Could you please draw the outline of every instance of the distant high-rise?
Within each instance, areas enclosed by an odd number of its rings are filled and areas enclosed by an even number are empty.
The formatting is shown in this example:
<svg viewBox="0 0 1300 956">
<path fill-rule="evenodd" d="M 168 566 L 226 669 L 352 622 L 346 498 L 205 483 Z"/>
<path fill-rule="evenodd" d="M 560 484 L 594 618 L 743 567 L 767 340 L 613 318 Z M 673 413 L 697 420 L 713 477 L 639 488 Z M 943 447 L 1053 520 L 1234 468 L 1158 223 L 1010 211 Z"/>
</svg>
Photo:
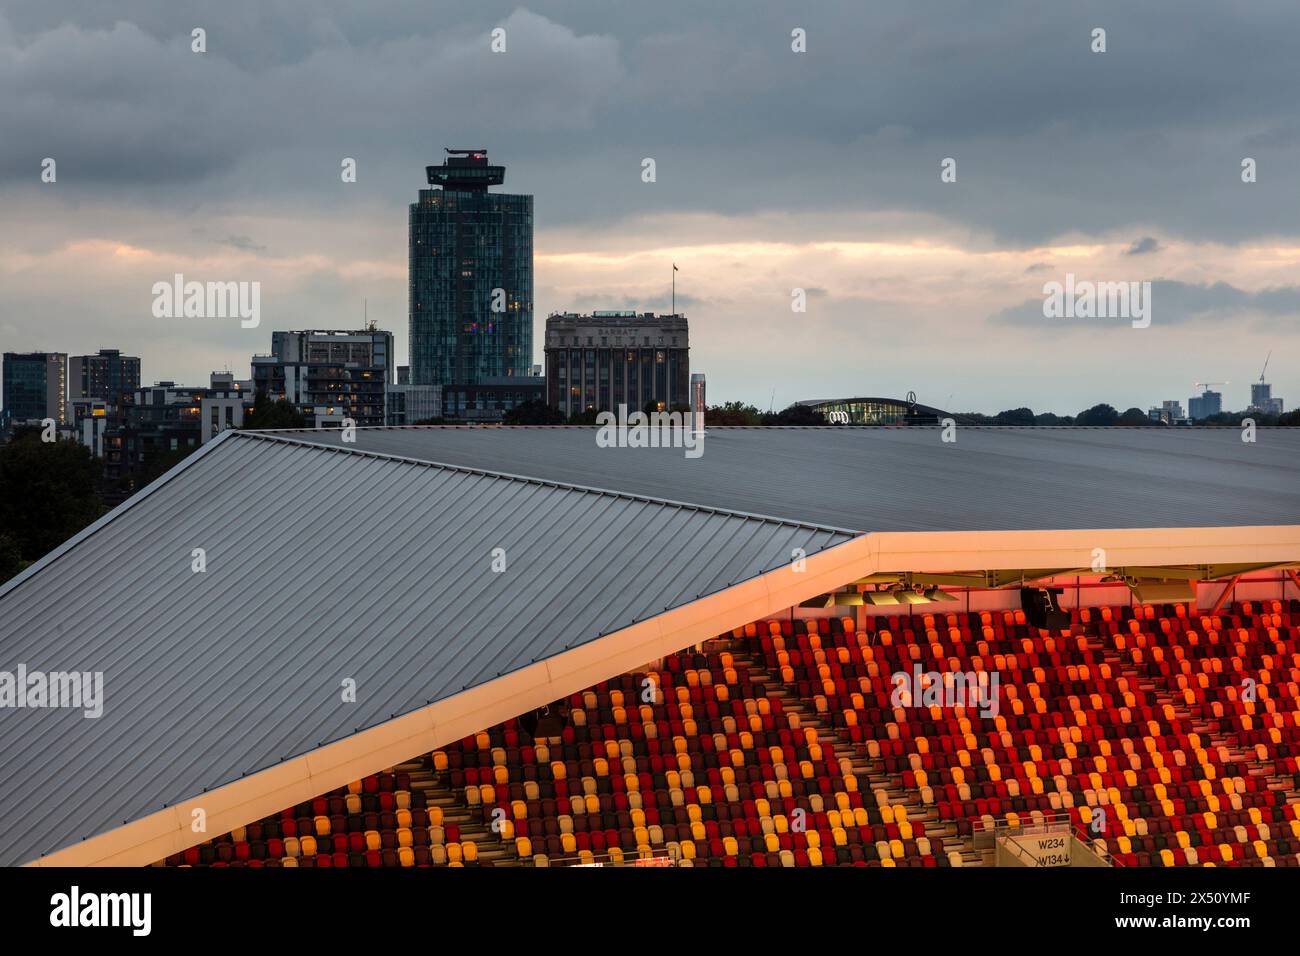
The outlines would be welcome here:
<svg viewBox="0 0 1300 956">
<path fill-rule="evenodd" d="M 272 332 L 272 355 L 255 355 L 252 360 L 253 385 L 273 400 L 282 398 L 293 404 L 317 427 L 337 424 L 350 417 L 360 426 L 381 426 L 387 423 L 387 389 L 396 381 L 392 332 L 369 327 L 358 331 L 322 330 Z"/>
<path fill-rule="evenodd" d="M 484 150 L 448 149 L 443 166 L 427 166 L 429 189 L 420 189 L 418 201 L 409 206 L 409 313 L 411 385 L 478 384 L 484 380 L 529 375 L 532 368 L 533 277 L 533 196 L 488 192 L 488 187 L 503 184 L 505 167 L 491 165 Z"/>
<path fill-rule="evenodd" d="M 1166 424 L 1175 424 L 1186 423 L 1186 418 L 1181 403 L 1176 400 L 1165 400 L 1160 407 L 1153 407 L 1149 410 L 1148 417 L 1154 422 L 1162 422 Z"/>
<path fill-rule="evenodd" d="M 16 423 L 41 420 L 50 418 L 61 424 L 69 423 L 67 408 L 67 353 L 17 353 L 7 352 L 3 354 L 1 373 L 3 378 L 2 404 L 0 404 L 0 430 L 6 430 Z"/>
<path fill-rule="evenodd" d="M 1194 421 L 1222 413 L 1222 394 L 1206 389 L 1201 396 L 1188 398 L 1188 416 Z"/>
<path fill-rule="evenodd" d="M 1261 382 L 1251 384 L 1251 400 L 1250 409 L 1276 415 L 1282 415 L 1284 410 L 1282 398 L 1271 396 L 1271 384 Z"/>
<path fill-rule="evenodd" d="M 141 363 L 139 357 L 123 356 L 117 349 L 101 349 L 96 355 L 72 356 L 69 362 L 69 398 L 74 399 L 97 399 L 116 406 L 129 399 L 134 391 L 140 387 Z"/>
</svg>

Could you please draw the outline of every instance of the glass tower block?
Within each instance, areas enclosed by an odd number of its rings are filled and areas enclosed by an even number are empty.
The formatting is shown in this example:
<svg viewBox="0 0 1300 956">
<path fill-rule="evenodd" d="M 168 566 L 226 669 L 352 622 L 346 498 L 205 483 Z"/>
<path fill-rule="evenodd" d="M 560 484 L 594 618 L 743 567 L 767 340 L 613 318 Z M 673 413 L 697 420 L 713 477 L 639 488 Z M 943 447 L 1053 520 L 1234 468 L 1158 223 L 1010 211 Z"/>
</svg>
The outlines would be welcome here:
<svg viewBox="0 0 1300 956">
<path fill-rule="evenodd" d="M 485 150 L 448 150 L 443 166 L 427 166 L 430 188 L 420 190 L 418 201 L 409 206 L 409 314 L 411 383 L 416 385 L 479 384 L 485 379 L 532 374 L 533 270 L 533 196 L 488 192 L 488 188 L 504 182 L 504 167 L 490 165 Z"/>
</svg>

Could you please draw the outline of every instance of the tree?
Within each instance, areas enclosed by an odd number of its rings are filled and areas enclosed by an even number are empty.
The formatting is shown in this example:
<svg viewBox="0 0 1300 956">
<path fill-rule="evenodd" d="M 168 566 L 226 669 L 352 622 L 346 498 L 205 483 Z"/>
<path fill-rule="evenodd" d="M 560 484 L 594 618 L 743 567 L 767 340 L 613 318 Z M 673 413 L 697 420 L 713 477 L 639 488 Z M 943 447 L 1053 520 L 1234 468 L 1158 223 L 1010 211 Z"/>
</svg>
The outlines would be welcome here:
<svg viewBox="0 0 1300 956">
<path fill-rule="evenodd" d="M 558 425 L 566 423 L 563 414 L 557 409 L 547 404 L 542 400 L 528 400 L 506 411 L 503 417 L 503 424 L 510 425 Z"/>
<path fill-rule="evenodd" d="M 1249 418 L 1254 420 L 1257 426 L 1269 426 L 1277 423 L 1277 418 L 1271 414 L 1257 411 L 1241 411 L 1239 412 L 1222 412 L 1196 419 L 1194 424 L 1200 426 L 1218 426 L 1239 427 L 1244 419 Z"/>
<path fill-rule="evenodd" d="M 598 413 L 595 409 L 589 409 L 573 413 L 569 418 L 567 424 L 572 425 L 595 425 Z"/>
<path fill-rule="evenodd" d="M 738 401 L 732 401 L 720 406 L 711 406 L 706 408 L 705 420 L 707 425 L 727 426 L 742 425 L 757 425 L 761 423 L 759 410 L 755 407 Z"/>
<path fill-rule="evenodd" d="M 23 430 L 15 433 L 12 440 L 0 448 L 0 528 L 17 549 L 23 562 L 35 561 L 94 521 L 104 510 L 97 486 L 100 471 L 88 448 L 70 440 L 47 442 L 41 440 L 39 430 Z"/>
<path fill-rule="evenodd" d="M 18 543 L 7 534 L 0 534 L 0 583 L 7 581 L 21 571 L 26 563 L 23 559 Z"/>
<path fill-rule="evenodd" d="M 1035 416 L 1031 409 L 1024 407 L 1001 411 L 994 418 L 994 424 L 998 425 L 1019 426 L 1030 426 L 1035 424 Z"/>
<path fill-rule="evenodd" d="M 135 489 L 141 489 L 154 481 L 198 449 L 194 446 L 186 446 L 171 450 L 166 450 L 150 448 L 145 450 L 143 460 L 139 472 L 134 481 Z"/>
<path fill-rule="evenodd" d="M 1108 404 L 1102 403 L 1085 410 L 1076 416 L 1075 424 L 1081 426 L 1111 426 L 1117 424 L 1120 416 L 1116 410 Z"/>
<path fill-rule="evenodd" d="M 1060 426 L 1071 425 L 1075 422 L 1071 416 L 1058 416 L 1053 413 L 1040 413 L 1034 417 L 1034 424 L 1040 426 Z"/>
<path fill-rule="evenodd" d="M 248 430 L 285 429 L 306 428 L 308 423 L 305 417 L 293 404 L 282 398 L 272 402 L 264 390 L 260 389 L 256 393 L 253 405 L 245 414 L 242 429 Z"/>
<path fill-rule="evenodd" d="M 1131 407 L 1121 414 L 1119 418 L 1117 424 L 1127 426 L 1143 426 L 1152 424 L 1149 416 L 1138 408 Z"/>
<path fill-rule="evenodd" d="M 827 425 L 827 420 L 824 413 L 809 406 L 795 404 L 775 414 L 769 413 L 763 413 L 760 417 L 759 424 L 770 425 L 795 426 L 806 426 Z"/>
</svg>

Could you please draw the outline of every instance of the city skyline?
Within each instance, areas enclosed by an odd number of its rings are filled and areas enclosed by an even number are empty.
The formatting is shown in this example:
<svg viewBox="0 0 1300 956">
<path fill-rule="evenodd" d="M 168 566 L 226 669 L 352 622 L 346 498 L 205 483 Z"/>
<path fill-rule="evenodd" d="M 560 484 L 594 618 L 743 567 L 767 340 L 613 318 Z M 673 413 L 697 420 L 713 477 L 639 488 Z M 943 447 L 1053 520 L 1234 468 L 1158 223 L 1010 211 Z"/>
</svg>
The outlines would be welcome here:
<svg viewBox="0 0 1300 956">
<path fill-rule="evenodd" d="M 1297 84 L 1286 70 L 1286 43 L 1300 12 L 1266 6 L 1248 32 L 1211 5 L 1200 5 L 1194 30 L 1164 4 L 1139 11 L 1104 4 L 1082 16 L 1012 4 L 980 16 L 957 5 L 919 31 L 902 10 L 731 11 L 607 11 L 594 4 L 487 4 L 434 32 L 411 3 L 381 4 L 369 19 L 329 4 L 303 21 L 235 3 L 230 12 L 128 5 L 112 17 L 90 5 L 71 6 L 56 20 L 36 9 L 0 13 L 0 58 L 17 94 L 40 92 L 68 117 L 56 130 L 28 119 L 15 95 L 0 123 L 16 133 L 1 145 L 0 342 L 6 351 L 123 349 L 175 381 L 202 381 L 211 368 L 242 370 L 266 334 L 211 320 L 153 318 L 148 289 L 176 273 L 211 281 L 261 281 L 268 328 L 359 328 L 366 310 L 408 356 L 405 206 L 444 144 L 473 141 L 511 169 L 511 192 L 537 196 L 532 365 L 548 313 L 605 309 L 669 310 L 672 262 L 678 263 L 678 308 L 692 317 L 693 365 L 709 374 L 712 397 L 768 406 L 833 395 L 906 395 L 940 408 L 989 412 L 1019 406 L 1070 415 L 1098 401 L 1141 408 L 1198 394 L 1194 381 L 1227 381 L 1225 407 L 1244 407 L 1268 351 L 1274 395 L 1300 395 L 1298 198 L 1287 176 L 1300 145 L 1288 108 Z M 1152 281 L 1155 318 L 1148 329 L 1043 319 L 1041 288 L 1072 273 L 1099 281 Z M 171 96 L 140 96 L 150 65 L 166 67 L 175 82 Z M 129 103 L 117 135 L 96 118 L 116 102 Z M 1108 51 L 1091 53 L 1088 34 L 1098 24 L 1108 29 Z M 191 52 L 190 29 L 206 21 L 208 52 Z M 111 65 L 122 88 L 86 85 Z M 44 156 L 59 160 L 57 182 L 40 181 Z M 1258 162 L 1257 182 L 1241 182 L 1244 156 Z M 956 182 L 940 180 L 943 159 L 956 158 Z M 790 49 L 794 29 L 807 30 L 806 53 Z M 355 159 L 356 183 L 340 180 L 340 163 Z M 506 30 L 506 52 L 491 51 L 491 31 Z M 791 311 L 793 290 L 803 290 L 807 312 Z M 655 159 L 654 182 L 643 181 L 644 159 Z"/>
<path fill-rule="evenodd" d="M 1238 405 L 1234 397 L 1225 398 L 1224 390 L 1231 382 L 1193 383 L 1199 393 L 1186 396 L 1187 411 L 1182 410 L 1184 399 L 1177 397 L 1150 400 L 1147 413 L 1154 423 L 1177 424 L 1222 414 L 1253 412 L 1281 415 L 1295 409 L 1286 407 L 1286 397 L 1275 393 L 1272 382 L 1266 378 L 1267 360 L 1258 380 L 1247 382 L 1249 401 Z M 97 355 L 78 355 L 63 351 L 35 350 L 4 352 L 6 356 L 34 358 L 38 356 L 61 357 L 58 367 L 65 381 L 59 392 L 60 400 L 69 402 L 80 397 L 74 381 L 78 374 L 84 375 L 74 363 L 85 360 L 102 360 L 109 355 L 120 355 L 121 350 L 100 348 Z M 141 362 L 139 357 L 122 358 L 135 364 L 136 387 L 171 386 L 206 388 L 201 381 L 218 376 L 230 377 L 236 374 L 228 368 L 209 370 L 188 385 L 184 377 L 140 376 Z M 594 311 L 589 315 L 583 316 L 573 312 L 554 312 L 543 318 L 547 329 L 554 320 L 593 319 L 605 315 L 619 315 L 655 320 L 655 313 L 638 313 L 634 310 Z M 364 327 L 345 326 L 337 329 L 319 330 L 321 334 L 336 336 L 384 336 L 391 340 L 397 339 L 391 329 L 380 329 L 374 321 L 366 320 Z M 248 380 L 257 379 L 259 363 L 274 357 L 276 340 L 282 337 L 314 334 L 300 330 L 277 329 L 271 332 L 272 353 L 256 352 L 250 355 Z M 785 406 L 821 404 L 859 398 L 888 398 L 892 401 L 910 403 L 916 400 L 913 392 L 903 397 L 891 396 L 841 395 L 835 398 L 826 395 L 800 400 Z M 411 366 L 405 363 L 399 367 L 406 377 L 398 376 L 399 366 L 394 364 L 385 382 L 387 386 L 410 386 Z M 1023 411 L 1025 405 L 999 409 L 959 408 L 955 406 L 941 411 L 991 416 L 999 413 Z M 1079 412 L 1088 411 L 1095 406 L 1110 405 L 1120 413 L 1133 410 L 1143 411 L 1142 406 L 1113 403 L 1103 396 L 1093 399 Z M 546 368 L 546 335 L 544 331 L 542 348 L 543 362 L 529 365 L 519 377 L 522 382 L 536 370 Z M 456 385 L 503 383 L 510 379 L 488 377 L 479 382 L 457 382 Z M 667 312 L 657 318 L 681 320 L 684 329 L 686 316 Z M 1029 409 L 1039 414 L 1057 415 L 1048 409 Z M 724 396 L 715 406 L 738 401 Z M 551 405 L 568 416 L 562 404 L 550 401 Z M 451 381 L 439 385 L 421 386 L 439 391 Z M 740 401 L 761 410 L 762 406 Z M 1214 391 L 1210 386 L 1220 386 L 1220 391 Z M 279 397 L 283 390 L 273 390 Z M 1017 421 L 1007 424 L 1028 424 Z M 5 406 L 0 402 L 0 414 Z M 31 415 L 19 418 L 35 419 Z"/>
</svg>

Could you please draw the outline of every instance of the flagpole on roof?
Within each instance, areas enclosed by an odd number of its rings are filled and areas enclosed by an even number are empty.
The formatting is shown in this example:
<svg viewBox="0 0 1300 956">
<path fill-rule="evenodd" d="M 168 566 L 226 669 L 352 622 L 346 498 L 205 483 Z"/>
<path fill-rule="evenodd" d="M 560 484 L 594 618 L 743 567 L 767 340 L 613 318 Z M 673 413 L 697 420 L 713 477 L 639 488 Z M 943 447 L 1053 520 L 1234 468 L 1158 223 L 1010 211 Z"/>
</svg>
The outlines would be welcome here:
<svg viewBox="0 0 1300 956">
<path fill-rule="evenodd" d="M 674 262 L 672 265 L 672 303 L 671 314 L 675 316 L 676 315 L 675 306 L 675 276 L 678 269 Z"/>
</svg>

